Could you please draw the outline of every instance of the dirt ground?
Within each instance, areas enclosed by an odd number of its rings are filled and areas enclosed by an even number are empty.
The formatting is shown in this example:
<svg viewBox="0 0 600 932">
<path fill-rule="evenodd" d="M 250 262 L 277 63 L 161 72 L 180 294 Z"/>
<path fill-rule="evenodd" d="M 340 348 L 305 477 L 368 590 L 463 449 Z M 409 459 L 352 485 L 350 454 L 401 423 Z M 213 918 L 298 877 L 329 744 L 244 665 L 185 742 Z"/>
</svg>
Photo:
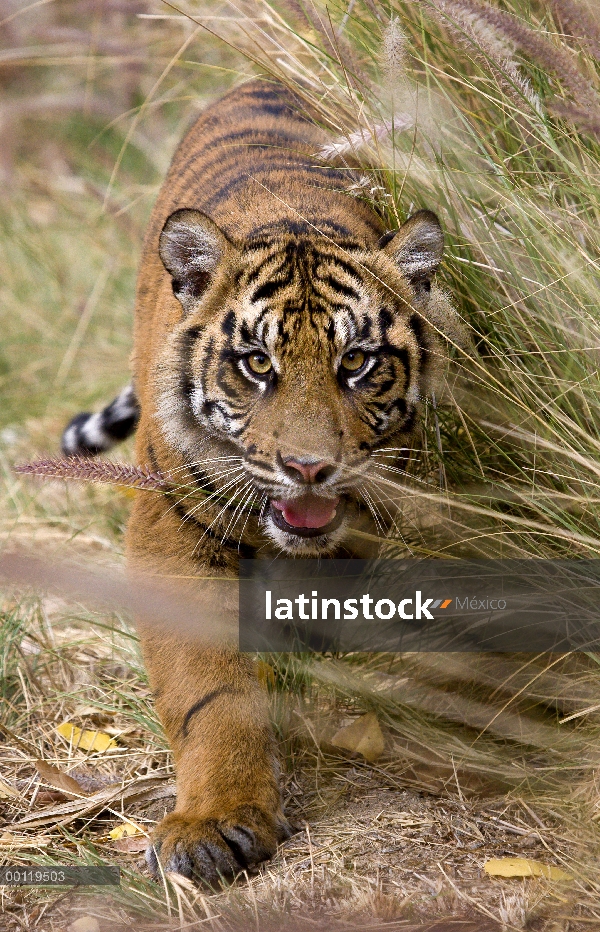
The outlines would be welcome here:
<svg viewBox="0 0 600 932">
<path fill-rule="evenodd" d="M 471 932 L 489 929 L 575 932 L 596 927 L 593 879 L 576 875 L 576 864 L 592 868 L 598 854 L 561 815 L 521 794 L 500 792 L 492 779 L 479 780 L 474 794 L 469 774 L 455 769 L 453 775 L 433 763 L 404 763 L 389 751 L 373 764 L 353 754 L 336 752 L 326 737 L 339 723 L 355 720 L 357 714 L 347 705 L 324 700 L 295 702 L 273 690 L 274 716 L 282 735 L 283 785 L 287 816 L 296 832 L 253 877 L 241 877 L 225 891 L 200 890 L 183 878 L 172 876 L 161 885 L 150 880 L 143 856 L 147 833 L 174 805 L 175 789 L 171 761 L 152 712 L 148 690 L 123 638 L 110 645 L 74 624 L 57 629 L 53 663 L 33 672 L 30 638 L 21 642 L 22 675 L 28 708 L 22 710 L 21 724 L 27 719 L 30 728 L 5 729 L 0 759 L 0 784 L 20 794 L 0 800 L 0 857 L 3 864 L 93 863 L 118 864 L 122 870 L 122 888 L 1 888 L 0 929 L 84 932 L 179 928 L 238 929 L 369 929 Z M 565 868 L 565 879 L 491 877 L 483 869 L 488 859 L 521 858 Z M 56 723 L 64 719 L 116 736 L 117 746 L 103 753 L 77 749 L 56 735 Z M 75 779 L 86 796 L 77 799 L 51 785 L 34 763 L 41 756 Z M 58 673 L 61 662 L 70 687 L 36 703 L 36 687 L 43 688 L 42 677 Z M 137 833 L 114 840 L 108 832 L 130 821 Z M 66 609 L 62 602 L 48 603 L 59 619 Z M 303 718 L 304 728 L 293 728 L 295 718 Z"/>
</svg>

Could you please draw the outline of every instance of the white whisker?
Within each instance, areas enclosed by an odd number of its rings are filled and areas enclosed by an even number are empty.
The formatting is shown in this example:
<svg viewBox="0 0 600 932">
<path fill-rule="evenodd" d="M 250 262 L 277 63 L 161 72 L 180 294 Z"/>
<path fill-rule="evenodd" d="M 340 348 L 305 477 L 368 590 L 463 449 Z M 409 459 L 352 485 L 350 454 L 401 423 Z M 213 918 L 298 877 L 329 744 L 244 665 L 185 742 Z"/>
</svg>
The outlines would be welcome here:
<svg viewBox="0 0 600 932">
<path fill-rule="evenodd" d="M 388 517 L 391 524 L 394 525 L 395 523 L 395 519 L 388 508 L 381 496 L 377 491 L 370 487 L 369 489 L 369 493 L 372 499 L 378 503 L 384 510 Z M 392 501 L 391 500 L 388 496 L 388 501 Z"/>
<path fill-rule="evenodd" d="M 180 498 L 167 510 L 167 514 L 178 505 L 180 505 L 195 494 L 203 494 L 206 496 L 202 501 L 198 507 L 204 506 L 208 502 L 214 497 L 221 493 L 219 489 L 209 495 L 200 488 L 194 487 L 187 494 Z M 244 473 L 246 469 L 242 466 L 223 471 L 215 471 L 210 474 L 210 480 L 221 480 L 236 473 Z"/>
<path fill-rule="evenodd" d="M 396 473 L 401 476 L 422 484 L 428 486 L 429 484 L 427 480 L 399 468 L 383 464 L 373 463 L 374 468 Z M 372 476 L 369 477 L 370 480 L 386 484 L 386 485 L 398 488 L 398 484 L 384 476 Z"/>
<path fill-rule="evenodd" d="M 262 522 L 265 509 L 269 502 L 268 494 L 264 493 L 261 502 L 261 506 L 259 514 L 258 520 L 259 526 Z"/>
<path fill-rule="evenodd" d="M 231 499 L 236 493 L 235 491 L 230 498 L 221 509 L 218 513 L 208 525 L 194 547 L 194 553 L 202 541 L 207 534 L 212 528 L 220 519 L 222 514 L 226 511 L 229 506 Z M 237 485 L 244 480 L 242 479 L 237 480 Z"/>
<path fill-rule="evenodd" d="M 380 494 L 371 489 L 371 494 L 376 498 L 378 502 L 384 509 L 390 519 L 390 527 L 386 536 L 393 542 L 393 535 L 397 535 L 400 539 L 405 547 L 411 555 L 414 555 L 413 550 L 404 538 L 397 525 L 397 520 L 390 512 Z M 392 500 L 388 497 L 388 501 L 392 502 Z M 396 504 L 396 510 L 400 507 Z"/>
<path fill-rule="evenodd" d="M 400 458 L 400 453 L 391 453 L 377 452 L 372 454 L 371 461 L 379 457 L 396 460 Z M 416 456 L 411 457 L 411 461 L 420 461 L 421 458 Z"/>
<path fill-rule="evenodd" d="M 242 499 L 237 503 L 226 529 L 223 534 L 222 541 L 223 542 L 237 522 L 237 519 L 243 511 L 243 507 L 246 499 Z M 246 490 L 250 488 L 250 494 L 252 494 L 252 480 L 249 480 L 239 491 L 236 495 L 243 496 Z"/>
<path fill-rule="evenodd" d="M 170 475 L 175 476 L 176 474 L 186 470 L 191 471 L 196 468 L 202 468 L 208 465 L 219 463 L 227 464 L 236 461 L 240 463 L 244 462 L 243 457 L 238 455 L 234 456 L 226 456 L 208 457 L 204 459 L 182 465 L 168 471 Z"/>
<path fill-rule="evenodd" d="M 388 464 L 373 463 L 373 466 L 377 469 L 383 470 L 396 473 L 405 476 L 409 476 L 408 472 L 400 467 L 393 466 Z"/>
<path fill-rule="evenodd" d="M 187 513 L 185 520 L 189 519 L 209 505 L 213 499 L 222 497 L 226 492 L 232 488 L 237 486 L 245 479 L 245 470 L 244 475 L 231 479 L 223 486 L 222 486 Z M 230 502 L 232 495 L 228 497 Z"/>
<path fill-rule="evenodd" d="M 361 485 L 360 492 L 368 508 L 374 519 L 378 530 L 383 538 L 385 534 L 378 511 L 365 487 Z"/>
<path fill-rule="evenodd" d="M 410 452 L 419 453 L 423 451 L 419 448 L 395 447 L 382 447 L 373 452 L 372 455 L 376 455 L 381 452 L 389 452 L 387 451 L 406 453 Z"/>
<path fill-rule="evenodd" d="M 258 490 L 253 490 L 248 504 L 246 505 L 247 511 L 245 520 L 240 532 L 240 545 L 243 538 L 248 521 L 252 511 L 253 502 L 258 494 Z M 239 544 L 238 547 L 239 550 Z"/>
</svg>

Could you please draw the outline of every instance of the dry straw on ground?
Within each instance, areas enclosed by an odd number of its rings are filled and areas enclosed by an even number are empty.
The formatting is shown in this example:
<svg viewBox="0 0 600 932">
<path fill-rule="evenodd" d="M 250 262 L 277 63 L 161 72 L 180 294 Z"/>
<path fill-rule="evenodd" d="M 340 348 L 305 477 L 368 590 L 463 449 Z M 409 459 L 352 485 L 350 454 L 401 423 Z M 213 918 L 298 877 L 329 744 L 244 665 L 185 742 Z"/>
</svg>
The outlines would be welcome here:
<svg viewBox="0 0 600 932">
<path fill-rule="evenodd" d="M 597 6 L 584 0 L 396 0 L 389 6 L 368 0 L 329 6 L 285 0 L 222 3 L 101 0 L 60 0 L 31 4 L 0 2 L 0 121 L 2 311 L 0 460 L 2 540 L 59 561 L 86 558 L 107 578 L 122 567 L 122 539 L 130 494 L 160 479 L 118 465 L 131 459 L 130 447 L 118 452 L 118 463 L 90 471 L 139 489 L 18 477 L 12 465 L 56 454 L 62 425 L 76 412 L 99 405 L 126 382 L 135 269 L 148 212 L 175 145 L 195 112 L 237 80 L 257 71 L 292 83 L 321 114 L 332 140 L 322 157 L 361 164 L 348 193 L 377 203 L 392 229 L 417 205 L 436 209 L 449 240 L 442 281 L 455 297 L 463 325 L 446 334 L 453 358 L 443 394 L 426 402 L 423 434 L 407 471 L 395 472 L 393 452 L 381 457 L 370 500 L 377 517 L 395 522 L 385 546 L 391 555 L 597 556 L 599 551 L 598 262 L 600 251 Z M 0 889 L 0 929 L 87 932 L 135 928 L 452 930 L 521 929 L 572 932 L 600 927 L 599 821 L 600 669 L 597 656 L 397 655 L 265 658 L 261 668 L 281 742 L 286 806 L 298 830 L 260 873 L 216 894 L 173 877 L 154 884 L 144 868 L 141 850 L 156 821 L 174 804 L 173 765 L 152 705 L 134 634 L 122 609 L 41 594 L 6 592 L 1 633 L 0 863 L 120 864 L 123 882 L 118 890 Z M 485 861 L 507 857 L 555 867 L 572 879 L 497 877 L 484 872 Z M 365 714 L 379 731 L 361 738 L 371 761 L 350 748 Z"/>
</svg>

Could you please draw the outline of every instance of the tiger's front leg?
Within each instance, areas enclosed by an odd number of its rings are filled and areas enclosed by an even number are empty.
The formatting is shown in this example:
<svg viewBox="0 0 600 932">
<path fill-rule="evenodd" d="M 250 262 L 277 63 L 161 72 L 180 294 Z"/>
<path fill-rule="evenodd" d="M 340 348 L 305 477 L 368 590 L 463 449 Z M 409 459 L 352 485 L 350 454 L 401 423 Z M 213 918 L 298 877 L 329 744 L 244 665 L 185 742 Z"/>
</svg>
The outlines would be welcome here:
<svg viewBox="0 0 600 932">
<path fill-rule="evenodd" d="M 174 754 L 177 788 L 176 808 L 157 825 L 146 859 L 154 875 L 165 869 L 213 885 L 267 859 L 289 834 L 281 803 L 278 763 L 266 692 L 257 681 L 254 660 L 229 646 L 207 647 L 176 632 L 165 618 L 165 630 L 149 627 L 138 617 L 142 651 L 160 719 Z M 154 579 L 175 580 L 174 596 L 190 603 L 190 613 L 194 614 L 194 597 L 203 575 L 221 575 L 190 558 L 198 541 L 192 521 L 183 523 L 167 497 L 138 494 L 131 513 L 127 535 L 129 565 Z M 216 598 L 227 605 L 226 591 L 218 588 Z M 219 608 L 215 603 L 215 624 Z"/>
<path fill-rule="evenodd" d="M 159 714 L 174 754 L 177 783 L 176 809 L 159 823 L 146 857 L 153 875 L 159 874 L 158 859 L 163 869 L 214 885 L 222 878 L 230 878 L 272 856 L 278 844 L 289 835 L 281 804 L 276 753 L 266 694 L 256 679 L 253 661 L 233 650 L 203 650 L 191 644 L 155 636 L 142 636 L 142 648 Z"/>
</svg>

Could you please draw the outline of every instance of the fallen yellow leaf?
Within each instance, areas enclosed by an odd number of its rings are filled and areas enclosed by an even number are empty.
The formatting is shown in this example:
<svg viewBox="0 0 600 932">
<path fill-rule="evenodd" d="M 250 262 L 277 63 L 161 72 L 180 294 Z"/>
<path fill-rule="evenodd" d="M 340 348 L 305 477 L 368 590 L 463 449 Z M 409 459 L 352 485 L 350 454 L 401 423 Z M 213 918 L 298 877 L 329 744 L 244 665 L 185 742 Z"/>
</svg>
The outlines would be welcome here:
<svg viewBox="0 0 600 932">
<path fill-rule="evenodd" d="M 370 762 L 377 760 L 383 753 L 385 746 L 384 738 L 376 714 L 371 712 L 362 716 L 349 725 L 342 728 L 335 734 L 331 741 L 334 746 L 359 754 Z"/>
<path fill-rule="evenodd" d="M 98 731 L 83 730 L 69 722 L 65 722 L 60 725 L 56 729 L 59 734 L 73 744 L 73 746 L 84 750 L 98 751 L 101 752 L 117 747 L 117 743 L 106 733 Z"/>
<path fill-rule="evenodd" d="M 510 858 L 491 859 L 485 862 L 484 871 L 491 876 L 512 877 L 523 877 L 532 876 L 543 877 L 550 880 L 556 881 L 573 879 L 571 875 L 552 865 L 530 859 Z"/>
<path fill-rule="evenodd" d="M 140 826 L 131 822 L 124 822 L 121 823 L 109 832 L 109 837 L 115 840 L 121 839 L 127 836 L 139 835 L 144 833 L 144 829 Z"/>
</svg>

